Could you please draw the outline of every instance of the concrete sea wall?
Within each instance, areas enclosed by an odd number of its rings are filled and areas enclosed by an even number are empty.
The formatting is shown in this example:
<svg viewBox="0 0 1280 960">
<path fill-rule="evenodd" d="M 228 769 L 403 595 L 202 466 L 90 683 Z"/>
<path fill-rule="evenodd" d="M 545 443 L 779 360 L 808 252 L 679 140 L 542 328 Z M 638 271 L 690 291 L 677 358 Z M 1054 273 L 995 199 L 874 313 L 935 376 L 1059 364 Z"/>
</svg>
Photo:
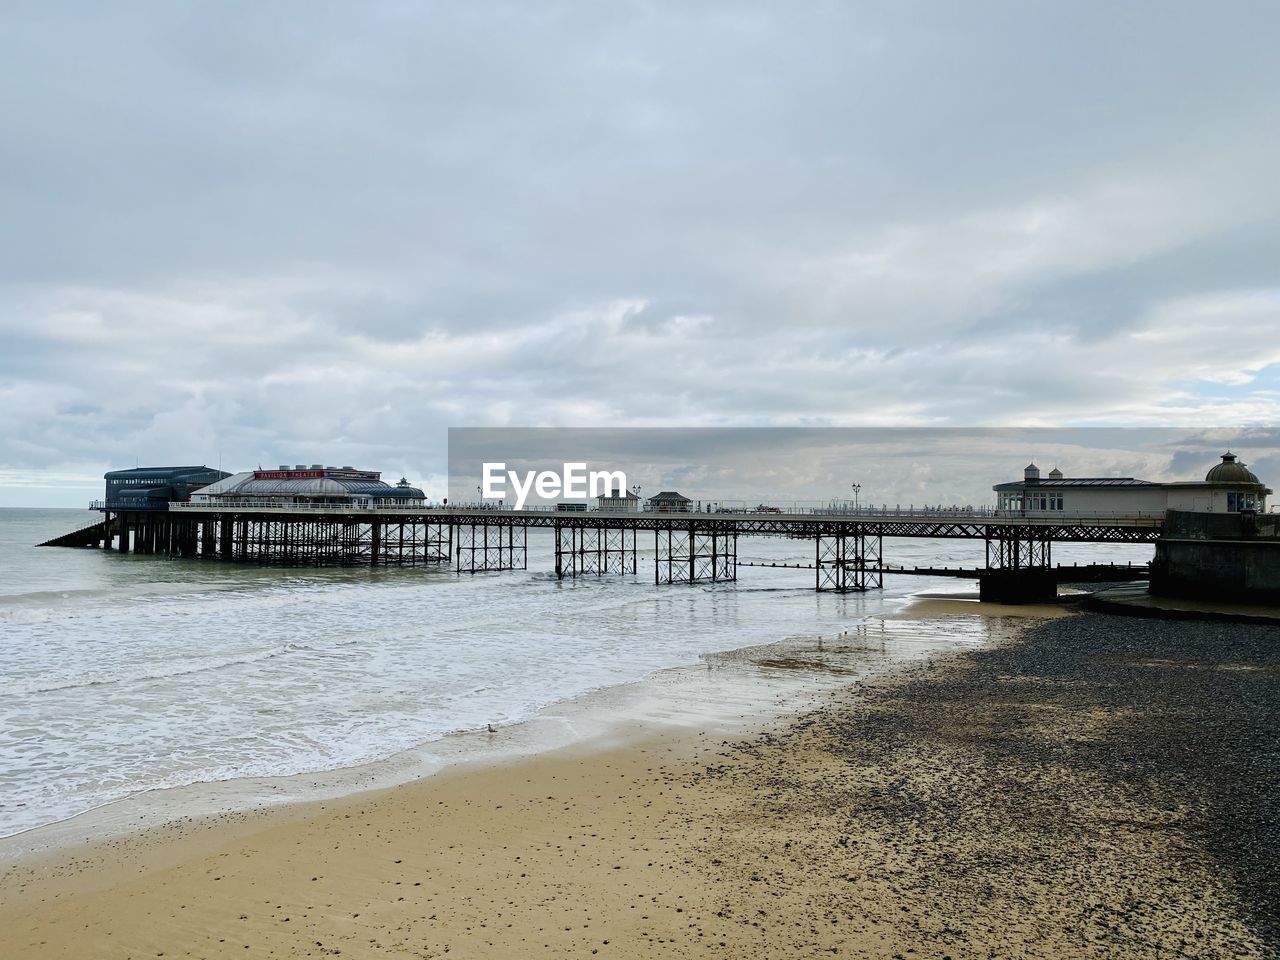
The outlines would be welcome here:
<svg viewBox="0 0 1280 960">
<path fill-rule="evenodd" d="M 1157 543 L 1151 571 L 1150 593 L 1157 595 L 1272 604 L 1280 604 L 1280 515 L 1216 514 L 1168 511 L 1164 537 Z"/>
</svg>

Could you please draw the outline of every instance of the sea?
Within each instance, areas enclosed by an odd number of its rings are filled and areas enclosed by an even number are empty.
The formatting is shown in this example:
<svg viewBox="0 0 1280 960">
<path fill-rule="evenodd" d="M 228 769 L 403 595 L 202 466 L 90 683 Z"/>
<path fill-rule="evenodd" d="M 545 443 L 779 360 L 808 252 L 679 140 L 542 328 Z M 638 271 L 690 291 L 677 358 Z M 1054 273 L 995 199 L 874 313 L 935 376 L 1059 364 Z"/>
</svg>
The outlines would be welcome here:
<svg viewBox="0 0 1280 960">
<path fill-rule="evenodd" d="M 925 593 L 974 591 L 972 581 L 886 575 L 884 589 L 846 596 L 814 591 L 814 571 L 742 566 L 737 583 L 654 585 L 652 553 L 639 548 L 639 575 L 557 580 L 550 534 L 530 533 L 527 570 L 461 575 L 445 568 L 287 569 L 130 555 L 92 549 L 40 548 L 35 544 L 98 519 L 79 510 L 0 509 L 0 838 L 32 832 L 130 799 L 203 785 L 355 769 L 472 731 L 518 727 L 561 704 L 672 672 L 699 667 L 728 652 L 857 633 Z M 892 638 L 897 659 L 983 642 L 984 633 L 961 618 L 900 629 Z M 984 546 L 969 541 L 885 540 L 888 563 L 980 566 Z M 783 538 L 740 539 L 739 560 L 781 564 L 810 562 L 812 544 Z M 1150 546 L 1054 545 L 1055 562 L 1149 561 Z M 759 659 L 782 670 L 795 660 Z"/>
</svg>

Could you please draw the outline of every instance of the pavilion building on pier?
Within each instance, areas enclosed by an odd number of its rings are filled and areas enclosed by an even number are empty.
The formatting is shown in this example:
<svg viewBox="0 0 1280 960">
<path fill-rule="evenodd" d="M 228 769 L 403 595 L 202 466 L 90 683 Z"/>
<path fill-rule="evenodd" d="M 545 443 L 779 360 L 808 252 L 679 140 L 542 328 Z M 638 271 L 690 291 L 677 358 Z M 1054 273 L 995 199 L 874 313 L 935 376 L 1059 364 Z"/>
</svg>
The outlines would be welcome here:
<svg viewBox="0 0 1280 960">
<path fill-rule="evenodd" d="M 1020 516 L 1109 515 L 1162 516 L 1169 510 L 1210 513 L 1266 512 L 1266 496 L 1273 492 L 1232 453 L 1228 452 L 1208 472 L 1204 481 L 1178 482 L 1156 482 L 1127 477 L 1066 477 L 1056 466 L 1044 479 L 1034 462 L 1025 467 L 1023 481 L 996 484 L 993 488 L 998 497 L 997 506 L 1001 514 Z"/>
<path fill-rule="evenodd" d="M 380 472 L 360 470 L 350 466 L 299 465 L 294 466 L 282 465 L 276 470 L 256 470 L 237 473 L 202 488 L 191 494 L 192 505 L 233 508 L 254 507 L 357 507 L 374 508 L 397 507 L 421 507 L 426 495 L 403 478 L 395 486 L 382 481 Z"/>
</svg>

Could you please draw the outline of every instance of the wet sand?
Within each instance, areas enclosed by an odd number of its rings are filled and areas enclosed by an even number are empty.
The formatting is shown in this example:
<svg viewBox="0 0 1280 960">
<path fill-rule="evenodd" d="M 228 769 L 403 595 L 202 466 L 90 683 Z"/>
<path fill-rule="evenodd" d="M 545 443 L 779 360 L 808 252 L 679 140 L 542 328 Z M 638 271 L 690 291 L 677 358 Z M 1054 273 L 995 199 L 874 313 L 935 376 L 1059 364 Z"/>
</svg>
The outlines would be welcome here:
<svg viewBox="0 0 1280 960">
<path fill-rule="evenodd" d="M 1263 956 L 1275 948 L 1275 875 L 1280 629 L 1233 625 L 1229 630 L 1086 615 L 1054 620 L 1000 618 L 998 634 L 1029 625 L 1019 639 L 925 662 L 897 677 L 849 685 L 802 715 L 779 719 L 749 736 L 714 723 L 641 728 L 518 761 L 454 769 L 394 789 L 338 800 L 178 824 L 21 863 L 0 876 L 0 957 L 519 957 Z M 976 613 L 931 621 L 934 630 L 966 622 Z M 761 667 L 791 675 L 795 663 Z"/>
<path fill-rule="evenodd" d="M 956 593 L 920 593 L 899 612 L 885 616 L 885 619 L 910 620 L 959 616 L 981 616 L 985 618 L 1016 618 L 1053 619 L 1072 615 L 1075 611 L 1075 598 L 1067 597 L 1062 602 L 1048 603 L 1020 604 L 979 603 L 978 593 Z"/>
</svg>

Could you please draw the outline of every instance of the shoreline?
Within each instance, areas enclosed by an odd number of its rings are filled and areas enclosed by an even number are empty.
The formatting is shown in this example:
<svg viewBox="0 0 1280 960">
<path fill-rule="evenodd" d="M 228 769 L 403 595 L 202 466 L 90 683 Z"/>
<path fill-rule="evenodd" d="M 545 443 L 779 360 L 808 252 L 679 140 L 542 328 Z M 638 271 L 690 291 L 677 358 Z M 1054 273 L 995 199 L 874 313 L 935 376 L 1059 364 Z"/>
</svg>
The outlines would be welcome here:
<svg viewBox="0 0 1280 960">
<path fill-rule="evenodd" d="M 1280 944 L 1273 831 L 1280 773 L 1258 764 L 1276 753 L 1280 732 L 1263 722 L 1280 688 L 1280 629 L 1155 624 L 1088 613 L 1051 619 L 987 618 L 976 614 L 913 621 L 946 630 L 979 620 L 995 634 L 953 656 L 923 657 L 862 682 L 842 673 L 808 704 L 757 722 L 716 726 L 677 683 L 650 718 L 555 750 L 495 763 L 459 765 L 403 785 L 341 798 L 179 823 L 26 862 L 0 875 L 0 954 L 13 957 L 274 956 L 612 956 L 616 957 L 971 956 L 1082 957 L 1267 956 Z M 810 673 L 817 643 L 785 657 L 755 654 L 774 680 Z M 741 706 L 722 704 L 717 716 L 742 721 Z M 706 666 L 708 689 L 727 675 Z"/>
<path fill-rule="evenodd" d="M 457 755 L 431 772 L 390 785 L 363 783 L 336 796 L 301 798 L 205 814 L 191 811 L 95 836 L 101 825 L 83 817 L 54 844 L 35 843 L 0 867 L 0 927 L 16 932 L 12 939 L 0 933 L 0 952 L 7 956 L 50 956 L 47 939 L 34 953 L 26 954 L 17 931 L 33 920 L 31 904 L 81 912 L 85 897 L 111 899 L 124 888 L 153 883 L 168 888 L 167 872 L 189 869 L 218 850 L 221 855 L 258 837 L 313 829 L 316 819 L 371 804 L 400 804 L 406 798 L 441 793 L 469 796 L 479 783 L 483 793 L 521 772 L 544 778 L 547 771 L 605 767 L 634 770 L 651 755 L 687 759 L 707 750 L 707 740 L 770 735 L 805 712 L 826 707 L 843 693 L 911 669 L 1004 635 L 1004 619 L 977 616 L 976 603 L 971 616 L 948 615 L 947 622 L 968 624 L 968 641 L 936 638 L 939 617 L 902 620 L 895 615 L 869 618 L 853 630 L 822 638 L 794 638 L 774 644 L 730 651 L 704 658 L 700 665 L 663 670 L 641 682 L 602 690 L 558 706 L 558 715 L 539 718 L 564 728 L 578 726 L 574 737 L 550 747 L 535 733 L 536 722 L 515 725 L 498 733 L 539 741 L 478 754 L 460 742 L 478 733 L 447 739 Z M 103 918 L 103 923 L 130 922 L 117 903 Z M 50 840 L 51 827 L 10 838 Z M 84 946 L 72 938 L 65 955 L 73 956 Z"/>
<path fill-rule="evenodd" d="M 769 644 L 757 644 L 702 655 L 698 662 L 662 668 L 641 679 L 590 690 L 578 696 L 548 704 L 526 719 L 503 725 L 494 734 L 482 729 L 458 730 L 380 759 L 326 770 L 268 777 L 250 776 L 151 789 L 106 802 L 66 818 L 0 837 L 0 869 L 61 849 L 80 847 L 166 826 L 170 822 L 279 809 L 292 805 L 336 800 L 362 793 L 394 788 L 456 767 L 507 762 L 595 740 L 606 742 L 627 724 L 646 723 L 657 729 L 702 721 L 748 728 L 802 708 L 844 683 L 897 669 L 914 657 L 948 652 L 951 642 L 932 642 L 910 630 L 880 629 L 878 638 L 868 639 L 875 625 L 887 621 L 933 619 L 940 616 L 977 614 L 967 603 L 968 594 L 909 594 L 893 612 L 868 615 L 844 633 L 860 633 L 864 650 L 832 648 L 821 636 L 794 636 Z M 994 615 L 1026 616 L 1030 608 L 991 608 Z M 756 697 L 763 691 L 776 700 L 765 709 Z M 884 645 L 897 641 L 899 649 L 890 652 Z M 687 717 L 676 719 L 677 703 Z"/>
</svg>

